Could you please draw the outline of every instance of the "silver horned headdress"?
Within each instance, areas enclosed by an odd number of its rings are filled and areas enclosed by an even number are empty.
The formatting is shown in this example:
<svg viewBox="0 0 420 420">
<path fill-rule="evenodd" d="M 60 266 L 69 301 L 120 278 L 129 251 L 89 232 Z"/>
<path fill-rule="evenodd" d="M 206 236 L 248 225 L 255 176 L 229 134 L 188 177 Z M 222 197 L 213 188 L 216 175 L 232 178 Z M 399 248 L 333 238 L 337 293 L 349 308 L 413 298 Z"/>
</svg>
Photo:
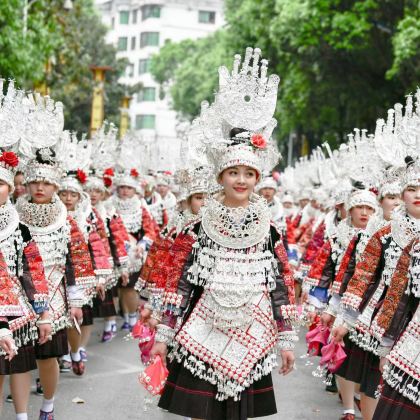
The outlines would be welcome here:
<svg viewBox="0 0 420 420">
<path fill-rule="evenodd" d="M 215 101 L 211 106 L 206 101 L 202 103 L 201 114 L 193 123 L 191 131 L 198 141 L 196 147 L 206 154 L 209 162 L 215 169 L 216 177 L 226 168 L 237 165 L 245 165 L 256 169 L 260 176 L 264 170 L 270 171 L 278 161 L 280 156 L 271 136 L 277 123 L 273 117 L 276 105 L 279 77 L 275 75 L 267 76 L 268 61 L 260 58 L 261 50 L 248 48 L 241 66 L 241 56 L 235 55 L 232 73 L 225 67 L 219 68 L 219 91 L 216 95 Z"/>
</svg>

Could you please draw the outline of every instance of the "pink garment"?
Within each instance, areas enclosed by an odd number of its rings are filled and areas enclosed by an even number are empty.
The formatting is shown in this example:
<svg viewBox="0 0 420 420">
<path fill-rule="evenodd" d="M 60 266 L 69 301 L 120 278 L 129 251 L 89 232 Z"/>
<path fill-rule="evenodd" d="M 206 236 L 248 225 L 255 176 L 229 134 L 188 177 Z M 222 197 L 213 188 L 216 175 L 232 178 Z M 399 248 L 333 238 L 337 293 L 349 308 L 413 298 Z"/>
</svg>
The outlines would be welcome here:
<svg viewBox="0 0 420 420">
<path fill-rule="evenodd" d="M 313 330 L 309 331 L 306 335 L 306 341 L 308 345 L 308 351 L 309 355 L 315 356 L 320 354 L 321 345 L 323 346 L 327 345 L 328 339 L 330 332 L 329 328 L 325 327 L 320 324 L 318 324 Z"/>
<path fill-rule="evenodd" d="M 132 334 L 133 338 L 139 339 L 139 347 L 141 355 L 141 360 L 143 364 L 148 364 L 150 361 L 150 357 L 151 357 L 150 353 L 154 343 L 155 331 L 151 329 L 147 325 L 143 323 L 139 320 L 134 326 L 132 330 Z"/>
<path fill-rule="evenodd" d="M 322 355 L 320 363 L 321 366 L 326 366 L 331 373 L 335 373 L 339 368 L 344 361 L 347 356 L 343 348 L 343 345 L 332 341 L 327 345 L 323 347 L 321 351 Z"/>
<path fill-rule="evenodd" d="M 160 356 L 156 356 L 153 363 L 146 368 L 144 372 L 139 375 L 139 383 L 145 387 L 147 391 L 153 395 L 157 395 L 161 394 L 163 389 L 169 372 L 161 360 Z"/>
</svg>

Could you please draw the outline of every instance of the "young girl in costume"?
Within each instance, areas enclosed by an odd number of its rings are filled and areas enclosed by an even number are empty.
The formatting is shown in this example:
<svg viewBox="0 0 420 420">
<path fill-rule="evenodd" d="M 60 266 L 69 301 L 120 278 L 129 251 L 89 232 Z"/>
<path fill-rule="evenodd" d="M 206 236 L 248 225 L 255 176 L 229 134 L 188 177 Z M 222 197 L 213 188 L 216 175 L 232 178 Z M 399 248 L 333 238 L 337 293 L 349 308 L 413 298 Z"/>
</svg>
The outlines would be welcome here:
<svg viewBox="0 0 420 420">
<path fill-rule="evenodd" d="M 293 281 L 281 235 L 270 221 L 270 212 L 264 199 L 252 192 L 261 176 L 263 163 L 274 166 L 278 156 L 268 140 L 275 125 L 272 119 L 277 95 L 278 77 L 267 78 L 267 62 L 260 59 L 260 50 L 248 48 L 240 71 L 240 56 L 236 56 L 232 75 L 224 68 L 220 69 L 220 89 L 213 106 L 203 105 L 201 117 L 195 122 L 197 139 L 207 146 L 208 155 L 215 167 L 215 176 L 224 190 L 217 198 L 209 197 L 201 217 L 196 221 L 187 225 L 177 237 L 171 249 L 165 297 L 166 310 L 161 323 L 157 326 L 156 343 L 152 352 L 166 360 L 167 346 L 171 347 L 169 354 L 169 374 L 158 406 L 176 414 L 206 420 L 239 419 L 270 415 L 276 413 L 271 371 L 276 365 L 278 349 L 282 362 L 281 373 L 286 374 L 293 370 L 294 359 L 292 350 L 296 335 L 290 323 L 296 318 L 294 299 Z"/>
</svg>

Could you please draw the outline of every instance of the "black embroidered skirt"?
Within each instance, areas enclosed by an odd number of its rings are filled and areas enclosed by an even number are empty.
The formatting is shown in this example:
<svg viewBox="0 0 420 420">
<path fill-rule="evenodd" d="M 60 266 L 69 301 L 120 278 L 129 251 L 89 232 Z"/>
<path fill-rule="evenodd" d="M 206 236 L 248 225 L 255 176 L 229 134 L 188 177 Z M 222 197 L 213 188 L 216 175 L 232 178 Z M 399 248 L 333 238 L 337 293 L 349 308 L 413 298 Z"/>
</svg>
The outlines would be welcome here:
<svg viewBox="0 0 420 420">
<path fill-rule="evenodd" d="M 109 317 L 116 316 L 116 311 L 115 306 L 113 300 L 113 289 L 108 289 L 110 290 L 106 290 L 104 302 L 97 297 L 93 298 L 93 317 L 105 318 Z"/>
<path fill-rule="evenodd" d="M 349 339 L 347 334 L 344 338 L 344 350 L 347 356 L 346 358 L 340 367 L 335 373 L 337 375 L 347 380 L 360 384 L 363 374 L 362 368 L 366 357 L 366 352 Z"/>
<path fill-rule="evenodd" d="M 44 345 L 35 344 L 35 349 L 36 359 L 40 360 L 52 358 L 58 358 L 68 354 L 69 350 L 67 339 L 67 333 L 65 329 L 59 331 L 53 336 L 51 341 L 47 341 Z"/>
<path fill-rule="evenodd" d="M 397 391 L 395 390 L 386 383 L 383 388 L 382 393 L 373 417 L 373 420 L 418 420 L 420 417 L 420 406 L 416 405 Z"/>
<path fill-rule="evenodd" d="M 195 376 L 181 364 L 174 360 L 169 366 L 169 375 L 158 406 L 172 413 L 188 417 L 209 420 L 245 420 L 248 418 L 267 416 L 277 413 L 275 399 L 271 374 L 263 377 L 257 381 L 241 394 L 241 399 L 235 402 L 232 397 L 224 401 L 219 401 L 215 399 L 217 392 L 217 387 Z"/>
<path fill-rule="evenodd" d="M 28 344 L 19 348 L 17 353 L 11 361 L 6 360 L 4 356 L 0 356 L 0 375 L 7 375 L 25 373 L 37 369 L 34 346 L 32 344 Z"/>
<path fill-rule="evenodd" d="M 369 397 L 375 398 L 375 393 L 380 383 L 381 375 L 379 368 L 379 357 L 361 348 L 349 339 L 347 334 L 344 339 L 345 348 L 344 346 L 347 357 L 335 374 L 347 380 L 360 384 L 360 392 L 362 392 Z"/>
<path fill-rule="evenodd" d="M 380 358 L 372 353 L 366 351 L 366 356 L 363 363 L 362 368 L 362 378 L 360 384 L 360 392 L 371 398 L 375 398 L 375 394 L 381 382 L 382 375 L 379 368 L 380 362 Z"/>
</svg>

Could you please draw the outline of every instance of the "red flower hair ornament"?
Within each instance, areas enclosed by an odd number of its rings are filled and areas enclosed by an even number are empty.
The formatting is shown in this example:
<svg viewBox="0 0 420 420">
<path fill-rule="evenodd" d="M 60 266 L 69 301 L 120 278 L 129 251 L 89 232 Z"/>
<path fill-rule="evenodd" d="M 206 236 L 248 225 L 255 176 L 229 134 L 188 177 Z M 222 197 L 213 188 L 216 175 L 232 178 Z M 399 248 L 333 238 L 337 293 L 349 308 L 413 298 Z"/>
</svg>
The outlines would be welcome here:
<svg viewBox="0 0 420 420">
<path fill-rule="evenodd" d="M 139 173 L 136 169 L 133 168 L 132 170 L 131 168 L 130 175 L 135 178 L 139 177 Z"/>
<path fill-rule="evenodd" d="M 103 180 L 105 187 L 110 188 L 112 185 L 112 179 L 109 177 L 103 177 Z"/>
<path fill-rule="evenodd" d="M 82 170 L 78 169 L 77 172 L 77 178 L 81 184 L 85 184 L 87 180 L 87 176 L 85 172 Z"/>
<path fill-rule="evenodd" d="M 255 148 L 260 149 L 265 149 L 267 145 L 267 142 L 263 136 L 259 134 L 253 134 L 251 138 L 251 143 Z"/>
<path fill-rule="evenodd" d="M 108 168 L 104 170 L 104 176 L 114 177 L 112 176 L 114 176 L 114 172 L 113 168 Z"/>
<path fill-rule="evenodd" d="M 4 162 L 5 165 L 9 167 L 13 168 L 17 167 L 19 163 L 19 159 L 17 155 L 13 152 L 10 152 L 4 151 L 0 157 L 0 162 Z"/>
</svg>

